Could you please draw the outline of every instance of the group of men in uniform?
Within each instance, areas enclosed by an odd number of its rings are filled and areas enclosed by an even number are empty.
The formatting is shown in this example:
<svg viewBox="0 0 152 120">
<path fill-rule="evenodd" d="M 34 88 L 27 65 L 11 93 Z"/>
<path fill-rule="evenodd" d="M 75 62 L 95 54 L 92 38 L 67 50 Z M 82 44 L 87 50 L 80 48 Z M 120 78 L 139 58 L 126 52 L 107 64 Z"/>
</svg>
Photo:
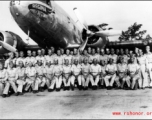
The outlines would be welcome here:
<svg viewBox="0 0 152 120">
<path fill-rule="evenodd" d="M 134 52 L 127 49 L 123 50 L 124 49 L 117 49 L 116 52 L 113 48 L 109 50 L 109 49 L 104 50 L 99 48 L 90 48 L 86 49 L 81 53 L 76 49 L 70 51 L 69 49 L 63 50 L 65 49 L 58 49 L 55 54 L 55 50 L 54 47 L 49 48 L 46 55 L 44 49 L 36 51 L 32 51 L 28 50 L 26 58 L 23 51 L 18 52 L 14 53 L 9 53 L 9 58 L 5 62 L 5 64 L 0 63 L 0 94 L 4 97 L 10 97 L 10 91 L 14 91 L 16 96 L 21 95 L 26 92 L 32 91 L 34 93 L 43 92 L 46 88 L 50 92 L 55 91 L 53 90 L 60 91 L 63 87 L 63 90 L 74 90 L 76 86 L 81 90 L 87 90 L 90 86 L 94 91 L 98 88 L 106 88 L 109 90 L 113 88 L 120 89 L 134 90 L 138 88 L 141 89 L 152 88 L 152 54 L 150 51 L 150 47 L 146 45 L 146 51 L 145 55 L 141 49 L 136 48 Z"/>
</svg>

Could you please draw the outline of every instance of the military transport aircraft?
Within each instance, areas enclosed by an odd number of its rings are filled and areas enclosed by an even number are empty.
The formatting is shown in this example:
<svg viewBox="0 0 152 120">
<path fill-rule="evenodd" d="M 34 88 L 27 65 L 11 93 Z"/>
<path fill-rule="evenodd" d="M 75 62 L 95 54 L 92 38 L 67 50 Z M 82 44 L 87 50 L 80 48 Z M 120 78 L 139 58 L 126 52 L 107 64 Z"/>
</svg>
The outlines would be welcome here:
<svg viewBox="0 0 152 120">
<path fill-rule="evenodd" d="M 74 22 L 74 21 L 60 6 L 59 7 L 55 1 L 47 0 L 24 1 L 16 0 L 12 0 L 10 3 L 10 12 L 14 19 L 22 30 L 31 38 L 37 43 L 39 47 L 46 48 L 48 48 L 52 46 L 60 48 L 79 48 L 79 50 L 83 51 L 86 46 L 98 47 L 103 48 L 106 44 L 108 40 L 108 37 L 111 36 L 120 35 L 122 31 L 114 30 L 105 30 L 103 31 L 99 26 L 93 25 L 87 25 L 86 21 L 84 19 L 77 8 L 74 8 L 73 10 L 78 20 L 77 19 L 78 22 Z M 1 33 L 0 31 L 0 54 L 2 54 L 10 51 L 14 52 L 17 50 L 21 50 L 21 49 L 33 47 L 26 44 L 19 36 L 14 33 L 7 31 L 6 32 L 2 31 Z M 78 23 L 79 22 L 82 27 L 78 27 Z"/>
</svg>

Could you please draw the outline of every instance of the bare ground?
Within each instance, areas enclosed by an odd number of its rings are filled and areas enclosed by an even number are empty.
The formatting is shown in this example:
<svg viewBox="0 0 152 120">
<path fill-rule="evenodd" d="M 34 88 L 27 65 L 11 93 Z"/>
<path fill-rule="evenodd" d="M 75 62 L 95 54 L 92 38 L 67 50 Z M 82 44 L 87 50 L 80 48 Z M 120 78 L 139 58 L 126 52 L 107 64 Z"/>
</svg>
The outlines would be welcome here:
<svg viewBox="0 0 152 120">
<path fill-rule="evenodd" d="M 87 118 L 92 119 L 101 119 L 108 118 L 112 119 L 125 118 L 125 119 L 134 118 L 142 119 L 143 118 L 152 118 L 152 114 L 147 116 L 147 112 L 152 112 L 152 89 L 138 90 L 134 91 L 128 90 L 112 90 L 100 89 L 98 90 L 93 90 L 81 91 L 77 90 L 73 91 L 63 91 L 57 92 L 55 91 L 50 93 L 46 91 L 42 93 L 32 94 L 34 93 L 27 93 L 22 96 L 12 96 L 8 98 L 0 98 L 0 118 L 3 119 L 58 119 L 83 119 Z M 141 115 L 124 115 L 124 112 L 131 112 L 143 112 L 143 114 Z M 113 115 L 113 112 L 121 112 L 121 115 Z"/>
</svg>

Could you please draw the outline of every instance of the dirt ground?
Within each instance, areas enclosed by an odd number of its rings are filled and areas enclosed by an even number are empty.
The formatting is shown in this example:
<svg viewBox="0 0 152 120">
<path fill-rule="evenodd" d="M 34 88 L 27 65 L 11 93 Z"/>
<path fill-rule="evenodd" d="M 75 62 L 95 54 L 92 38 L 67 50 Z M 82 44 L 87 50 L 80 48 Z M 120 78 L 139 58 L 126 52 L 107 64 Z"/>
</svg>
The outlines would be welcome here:
<svg viewBox="0 0 152 120">
<path fill-rule="evenodd" d="M 27 93 L 22 96 L 12 96 L 8 98 L 0 98 L 0 119 L 35 119 L 83 119 L 87 118 L 94 119 L 102 119 L 107 118 L 114 119 L 123 118 L 127 119 L 132 118 L 152 118 L 152 113 L 150 114 L 152 111 L 152 89 L 138 90 L 134 91 L 128 90 L 112 90 L 101 89 L 97 90 L 93 90 L 81 91 L 77 90 L 73 91 L 63 91 L 57 92 L 55 91 L 50 93 L 46 91 L 42 93 L 32 94 L 34 93 Z M 121 115 L 113 115 L 114 113 L 112 112 L 121 112 Z M 136 113 L 130 113 L 131 112 L 143 112 L 142 114 L 134 115 Z M 130 114 L 131 115 L 126 115 L 128 111 Z"/>
</svg>

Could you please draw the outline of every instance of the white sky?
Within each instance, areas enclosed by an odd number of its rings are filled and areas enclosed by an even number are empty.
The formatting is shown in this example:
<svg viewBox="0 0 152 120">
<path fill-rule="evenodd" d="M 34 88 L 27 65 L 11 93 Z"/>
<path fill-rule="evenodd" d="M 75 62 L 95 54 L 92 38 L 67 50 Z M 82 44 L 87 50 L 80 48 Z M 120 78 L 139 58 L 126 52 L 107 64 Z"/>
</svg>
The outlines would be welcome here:
<svg viewBox="0 0 152 120">
<path fill-rule="evenodd" d="M 103 23 L 108 23 L 110 28 L 111 27 L 117 30 L 127 30 L 127 28 L 135 22 L 140 23 L 138 24 L 143 24 L 141 30 L 147 30 L 146 34 L 150 34 L 152 37 L 152 1 L 55 1 L 66 11 L 70 14 L 72 18 L 76 21 L 76 18 L 74 13 L 73 10 L 74 7 L 77 7 L 81 12 L 86 20 L 88 24 L 93 24 L 97 25 Z M 0 21 L 0 30 L 6 30 L 11 31 L 18 34 L 20 36 L 25 40 L 27 39 L 27 35 L 21 30 L 13 19 L 9 11 L 9 1 L 0 1 L 0 16 L 1 14 Z M 110 40 L 117 40 L 118 37 L 110 37 Z M 30 40 L 30 44 L 36 44 L 31 40 Z"/>
</svg>

